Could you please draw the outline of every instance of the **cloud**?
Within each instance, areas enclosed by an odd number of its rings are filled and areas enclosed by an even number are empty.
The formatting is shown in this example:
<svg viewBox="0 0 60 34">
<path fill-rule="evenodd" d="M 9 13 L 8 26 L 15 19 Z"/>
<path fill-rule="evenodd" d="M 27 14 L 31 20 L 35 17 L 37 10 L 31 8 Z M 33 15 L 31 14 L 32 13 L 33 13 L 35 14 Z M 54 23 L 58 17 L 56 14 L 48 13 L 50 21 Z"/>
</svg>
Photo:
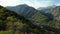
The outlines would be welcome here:
<svg viewBox="0 0 60 34">
<path fill-rule="evenodd" d="M 32 2 L 28 1 L 24 2 L 24 3 L 30 6 L 34 6 Z"/>
<path fill-rule="evenodd" d="M 51 0 L 33 0 L 35 1 L 32 0 L 28 1 L 30 0 L 26 0 L 24 3 L 28 5 L 36 8 L 43 7 L 49 6 L 47 5 L 51 3 Z M 23 0 L 23 1 L 24 1 L 25 0 Z"/>
<path fill-rule="evenodd" d="M 60 1 L 58 0 L 0 0 L 0 5 L 5 6 L 13 6 L 21 4 L 26 4 L 33 7 L 37 8 L 40 7 L 44 7 L 49 6 L 55 4 L 55 5 L 60 5 L 59 2 L 60 4 Z"/>
<path fill-rule="evenodd" d="M 55 4 L 58 6 L 60 6 L 60 4 Z"/>
<path fill-rule="evenodd" d="M 14 0 L 0 0 L 0 5 L 5 6 L 14 6 L 18 4 L 20 4 L 16 2 L 18 1 Z"/>
</svg>

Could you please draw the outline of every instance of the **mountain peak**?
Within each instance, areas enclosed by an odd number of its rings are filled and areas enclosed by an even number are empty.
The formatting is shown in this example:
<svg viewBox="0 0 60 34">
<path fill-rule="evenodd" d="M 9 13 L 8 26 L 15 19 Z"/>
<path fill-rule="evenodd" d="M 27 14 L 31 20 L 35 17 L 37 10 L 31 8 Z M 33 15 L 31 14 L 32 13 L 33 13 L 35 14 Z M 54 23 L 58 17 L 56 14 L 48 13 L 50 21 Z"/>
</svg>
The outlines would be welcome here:
<svg viewBox="0 0 60 34">
<path fill-rule="evenodd" d="M 49 6 L 46 8 L 55 8 L 57 6 L 55 5 L 51 5 L 53 6 Z"/>
<path fill-rule="evenodd" d="M 22 4 L 20 5 L 16 5 L 16 7 L 23 6 L 29 6 L 26 4 Z"/>
</svg>

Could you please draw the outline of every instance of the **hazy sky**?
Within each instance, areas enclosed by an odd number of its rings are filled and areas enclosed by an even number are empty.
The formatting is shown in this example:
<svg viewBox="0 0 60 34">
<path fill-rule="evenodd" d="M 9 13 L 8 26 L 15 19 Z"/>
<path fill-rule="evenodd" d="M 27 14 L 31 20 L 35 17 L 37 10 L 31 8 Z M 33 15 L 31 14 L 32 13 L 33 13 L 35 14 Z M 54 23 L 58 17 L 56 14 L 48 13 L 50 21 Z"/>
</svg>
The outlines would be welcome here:
<svg viewBox="0 0 60 34">
<path fill-rule="evenodd" d="M 44 7 L 54 5 L 60 5 L 60 0 L 0 0 L 0 5 L 5 6 L 13 6 L 21 4 L 26 4 L 33 7 L 37 8 L 40 7 Z"/>
</svg>

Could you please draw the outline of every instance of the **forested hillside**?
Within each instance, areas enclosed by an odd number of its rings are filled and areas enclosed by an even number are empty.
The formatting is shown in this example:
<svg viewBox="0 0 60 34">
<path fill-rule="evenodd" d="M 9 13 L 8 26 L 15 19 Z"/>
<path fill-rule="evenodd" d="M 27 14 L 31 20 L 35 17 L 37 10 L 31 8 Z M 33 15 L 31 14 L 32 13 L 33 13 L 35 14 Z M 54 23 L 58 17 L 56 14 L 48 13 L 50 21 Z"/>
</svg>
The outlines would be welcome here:
<svg viewBox="0 0 60 34">
<path fill-rule="evenodd" d="M 45 31 L 40 29 L 40 28 L 33 24 L 28 20 L 24 18 L 24 17 L 19 15 L 13 11 L 10 11 L 5 8 L 1 6 L 0 7 L 0 34 L 49 34 L 51 32 L 45 32 Z"/>
<path fill-rule="evenodd" d="M 32 7 L 28 7 L 29 10 L 26 9 L 27 7 L 24 8 L 24 6 L 21 6 L 25 9 L 23 10 L 18 11 L 18 12 L 10 10 L 8 10 L 5 8 L 1 6 L 0 7 L 0 33 L 3 34 L 8 34 L 6 33 L 11 34 L 51 34 L 50 30 L 51 31 L 54 33 L 54 32 L 57 33 L 55 32 L 60 32 L 60 12 L 59 14 L 60 10 L 59 11 L 60 8 L 59 7 L 53 8 L 51 12 L 49 13 L 40 12 Z M 22 12 L 21 15 L 20 13 L 19 15 L 20 11 Z M 42 10 L 41 9 L 41 11 L 42 11 Z M 23 15 L 23 16 L 22 17 L 22 15 Z M 28 17 L 27 18 L 27 16 L 28 16 Z"/>
<path fill-rule="evenodd" d="M 6 7 L 8 10 L 13 11 L 22 16 L 23 16 L 29 20 L 38 22 L 44 24 L 47 20 L 48 22 L 49 18 L 41 13 L 39 11 L 32 7 L 25 4 L 20 4 L 22 5 L 12 6 L 14 7 L 9 6 L 11 7 Z M 52 19 L 52 18 L 51 17 L 51 19 Z"/>
</svg>

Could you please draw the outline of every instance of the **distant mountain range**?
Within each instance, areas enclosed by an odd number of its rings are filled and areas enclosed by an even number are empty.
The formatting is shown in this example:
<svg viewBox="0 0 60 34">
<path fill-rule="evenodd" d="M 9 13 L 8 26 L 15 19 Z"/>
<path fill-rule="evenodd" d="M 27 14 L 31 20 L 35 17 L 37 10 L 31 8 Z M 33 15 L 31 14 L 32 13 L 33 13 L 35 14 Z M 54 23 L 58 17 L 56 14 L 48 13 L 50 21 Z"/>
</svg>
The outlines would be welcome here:
<svg viewBox="0 0 60 34">
<path fill-rule="evenodd" d="M 11 7 L 11 6 L 6 7 L 8 9 L 12 11 L 14 11 L 19 14 L 27 18 L 31 18 L 34 14 L 36 17 L 37 15 L 35 15 L 36 14 L 38 13 L 38 15 L 40 15 L 40 17 L 39 18 L 41 17 L 41 15 L 43 15 L 46 16 L 48 18 L 48 20 L 53 20 L 53 15 L 48 12 L 51 12 L 51 7 L 44 8 L 44 7 L 43 8 L 41 7 L 41 8 L 36 9 L 27 5 L 26 4 L 18 5 L 18 6 Z M 40 14 L 42 14 L 40 15 Z M 37 17 L 36 18 L 37 18 Z"/>
<path fill-rule="evenodd" d="M 47 17 L 43 15 L 36 9 L 25 4 L 21 4 L 23 5 L 20 5 L 12 7 L 5 7 L 9 10 L 14 11 L 20 15 L 25 17 L 26 18 L 30 19 L 31 20 L 39 21 L 40 22 L 39 20 L 42 18 L 46 18 L 47 20 Z"/>
<path fill-rule="evenodd" d="M 25 4 L 21 4 L 23 5 L 19 5 L 12 7 L 10 6 L 6 7 L 7 9 L 13 11 L 22 16 L 23 16 L 28 19 L 32 21 L 36 21 L 36 23 L 41 23 L 45 25 L 47 25 L 58 28 L 60 23 L 60 6 L 55 6 L 43 7 L 36 9 Z"/>
<path fill-rule="evenodd" d="M 4 31 L 6 32 L 6 31 L 11 31 L 12 34 L 13 34 L 14 31 L 14 34 L 16 33 L 16 32 L 18 33 L 19 32 L 19 33 L 24 33 L 24 30 L 25 32 L 30 32 L 28 34 L 31 34 L 32 33 L 32 34 L 41 34 L 42 33 L 42 34 L 47 34 L 48 33 L 50 34 L 52 32 L 57 34 L 58 33 L 59 34 L 60 33 L 60 22 L 59 22 L 59 19 L 58 22 L 55 21 L 53 22 L 53 20 L 49 22 L 46 22 L 48 16 L 48 14 L 50 17 L 51 15 L 49 15 L 49 13 L 45 13 L 40 11 L 40 10 L 36 10 L 36 9 L 34 9 L 33 7 L 30 7 L 28 6 L 29 8 L 28 9 L 29 9 L 29 11 L 27 11 L 26 7 L 25 9 L 23 9 L 21 8 L 23 12 L 22 13 L 21 15 L 20 12 L 21 10 L 18 11 L 14 11 L 14 10 L 13 11 L 11 6 L 11 12 L 10 9 L 8 10 L 7 9 L 1 6 L 0 6 L 0 31 L 2 31 L 2 34 Z M 33 15 L 31 15 L 31 17 L 29 17 L 28 19 L 31 19 L 31 21 L 26 19 L 28 15 L 29 16 L 31 14 L 31 12 L 34 12 L 32 13 Z M 29 9 L 29 8 L 32 8 L 32 9 Z M 25 13 L 28 12 L 28 14 Z M 33 22 L 32 20 L 34 20 Z M 57 30 L 56 28 L 58 28 Z M 25 15 L 27 15 L 25 16 Z M 55 22 L 57 22 L 55 23 Z M 19 31 L 17 32 L 17 31 Z M 9 33 L 10 34 L 10 32 Z M 9 7 L 10 8 L 10 7 Z M 34 9 L 34 10 L 33 9 Z M 26 11 L 25 11 L 26 10 Z M 31 10 L 31 11 L 30 10 Z M 51 13 L 52 14 L 52 13 Z M 24 17 L 23 16 L 24 16 Z M 25 18 L 24 18 L 25 17 Z M 59 22 L 59 23 L 58 22 Z M 12 31 L 11 30 L 12 30 Z M 50 32 L 50 33 L 49 32 Z M 6 34 L 6 33 L 5 33 Z"/>
<path fill-rule="evenodd" d="M 49 15 L 53 16 L 51 15 L 53 15 L 54 18 L 58 18 L 56 17 L 60 16 L 60 6 L 49 6 L 51 7 L 42 8 L 44 9 L 38 8 L 38 10 L 44 14 L 45 13 L 46 14 L 50 14 L 47 16 L 51 17 Z"/>
</svg>

